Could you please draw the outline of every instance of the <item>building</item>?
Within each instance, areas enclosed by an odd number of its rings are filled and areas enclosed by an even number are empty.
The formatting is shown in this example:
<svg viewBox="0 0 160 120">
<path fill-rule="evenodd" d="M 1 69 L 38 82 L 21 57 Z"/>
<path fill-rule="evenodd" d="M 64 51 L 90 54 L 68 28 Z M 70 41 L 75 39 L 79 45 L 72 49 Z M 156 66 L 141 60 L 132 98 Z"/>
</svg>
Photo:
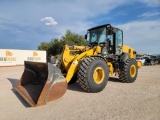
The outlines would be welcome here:
<svg viewBox="0 0 160 120">
<path fill-rule="evenodd" d="M 7 49 L 0 49 L 0 66 L 13 66 L 20 65 L 24 65 L 24 61 L 27 61 L 40 62 L 46 63 L 46 51 L 32 50 L 23 50 Z"/>
</svg>

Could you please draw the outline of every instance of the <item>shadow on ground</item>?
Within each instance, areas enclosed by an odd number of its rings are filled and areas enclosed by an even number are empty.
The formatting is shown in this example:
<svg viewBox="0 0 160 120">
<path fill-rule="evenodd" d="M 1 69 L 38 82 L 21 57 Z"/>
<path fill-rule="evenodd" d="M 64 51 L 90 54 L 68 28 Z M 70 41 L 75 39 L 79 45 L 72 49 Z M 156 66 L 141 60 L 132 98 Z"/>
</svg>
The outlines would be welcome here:
<svg viewBox="0 0 160 120">
<path fill-rule="evenodd" d="M 68 84 L 68 89 L 73 91 L 84 92 L 85 92 L 79 85 L 77 82 L 76 83 L 70 84 Z"/>
<path fill-rule="evenodd" d="M 19 79 L 18 81 L 18 79 L 6 78 L 11 82 L 12 86 L 12 90 L 11 88 L 12 91 L 23 105 L 26 107 L 30 107 L 26 101 L 17 93 L 19 92 L 15 92 L 17 91 L 13 88 L 18 84 Z"/>
<path fill-rule="evenodd" d="M 117 78 L 113 77 L 109 77 L 109 80 L 108 81 L 116 82 L 123 83 L 122 81 Z"/>
<path fill-rule="evenodd" d="M 68 89 L 73 91 L 84 92 L 85 92 L 79 85 L 77 82 L 76 83 L 70 84 L 68 84 Z M 113 77 L 109 77 L 108 81 L 111 82 L 109 81 L 114 82 L 124 83 L 122 81 L 117 78 Z"/>
</svg>

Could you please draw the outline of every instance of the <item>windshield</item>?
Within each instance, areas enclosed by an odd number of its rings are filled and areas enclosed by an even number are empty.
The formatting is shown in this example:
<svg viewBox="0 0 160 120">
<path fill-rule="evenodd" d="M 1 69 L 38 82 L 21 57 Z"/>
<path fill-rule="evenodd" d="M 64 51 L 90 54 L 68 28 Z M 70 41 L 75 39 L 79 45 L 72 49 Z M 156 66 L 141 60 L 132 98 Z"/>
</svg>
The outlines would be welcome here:
<svg viewBox="0 0 160 120">
<path fill-rule="evenodd" d="M 106 40 L 106 29 L 104 26 L 103 28 L 95 29 L 89 31 L 87 39 L 88 38 L 89 38 L 88 41 L 89 44 L 98 44 L 102 42 L 105 42 Z"/>
</svg>

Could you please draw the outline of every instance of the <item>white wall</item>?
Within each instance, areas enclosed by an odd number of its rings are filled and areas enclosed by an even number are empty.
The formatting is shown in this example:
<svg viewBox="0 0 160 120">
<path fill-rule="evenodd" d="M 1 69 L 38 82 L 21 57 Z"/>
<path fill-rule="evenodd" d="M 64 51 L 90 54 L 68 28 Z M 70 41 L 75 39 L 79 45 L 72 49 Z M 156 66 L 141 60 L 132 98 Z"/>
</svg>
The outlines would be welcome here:
<svg viewBox="0 0 160 120">
<path fill-rule="evenodd" d="M 20 65 L 24 65 L 24 61 L 29 61 L 40 62 L 44 62 L 45 64 L 46 60 L 46 51 L 30 50 L 22 50 L 6 49 L 0 49 L 0 66 L 7 66 Z"/>
</svg>

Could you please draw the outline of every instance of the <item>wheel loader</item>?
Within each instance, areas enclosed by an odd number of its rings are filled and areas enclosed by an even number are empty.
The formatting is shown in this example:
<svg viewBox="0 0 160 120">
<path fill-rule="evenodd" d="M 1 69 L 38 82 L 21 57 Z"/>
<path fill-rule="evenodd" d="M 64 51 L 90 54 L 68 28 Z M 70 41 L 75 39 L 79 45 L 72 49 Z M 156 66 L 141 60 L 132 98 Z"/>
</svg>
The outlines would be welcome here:
<svg viewBox="0 0 160 120">
<path fill-rule="evenodd" d="M 49 63 L 45 63 L 33 62 L 25 61 L 25 67 L 22 76 L 19 81 L 17 86 L 15 88 L 18 93 L 26 100 L 30 106 L 38 106 L 46 104 L 47 102 L 55 100 L 63 96 L 66 91 L 68 83 L 78 82 L 81 87 L 84 91 L 93 93 L 102 91 L 107 84 L 109 77 L 113 75 L 113 74 L 117 74 L 119 78 L 122 82 L 131 83 L 135 81 L 137 77 L 138 69 L 142 66 L 141 62 L 135 60 L 136 55 L 136 51 L 132 48 L 123 44 L 123 31 L 110 25 L 111 24 L 107 24 L 95 27 L 88 30 L 87 34 L 85 35 L 85 39 L 87 39 L 88 45 L 84 46 L 75 46 L 77 45 L 72 46 L 64 45 L 60 60 L 56 67 Z"/>
</svg>

